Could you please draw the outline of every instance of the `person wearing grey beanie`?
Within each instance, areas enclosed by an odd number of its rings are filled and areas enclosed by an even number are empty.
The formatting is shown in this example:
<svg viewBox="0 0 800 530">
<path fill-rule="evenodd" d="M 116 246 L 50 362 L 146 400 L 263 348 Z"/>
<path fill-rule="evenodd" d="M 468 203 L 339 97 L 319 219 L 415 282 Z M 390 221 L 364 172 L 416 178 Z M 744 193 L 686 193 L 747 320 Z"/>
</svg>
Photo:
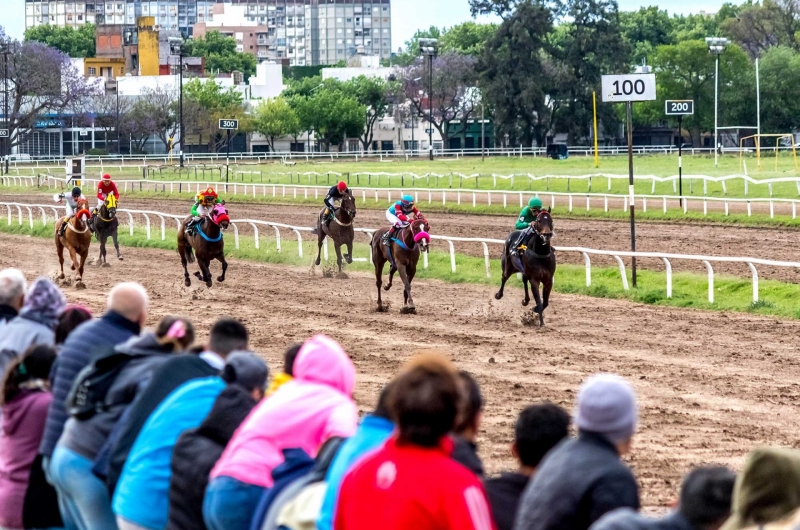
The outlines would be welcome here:
<svg viewBox="0 0 800 530">
<path fill-rule="evenodd" d="M 629 383 L 618 375 L 600 374 L 587 379 L 578 391 L 574 416 L 578 437 L 564 441 L 547 455 L 523 493 L 514 527 L 515 530 L 586 530 L 603 515 L 619 508 L 628 508 L 638 511 L 640 506 L 638 486 L 632 471 L 621 461 L 621 456 L 630 452 L 638 421 L 638 411 L 635 392 Z"/>
</svg>

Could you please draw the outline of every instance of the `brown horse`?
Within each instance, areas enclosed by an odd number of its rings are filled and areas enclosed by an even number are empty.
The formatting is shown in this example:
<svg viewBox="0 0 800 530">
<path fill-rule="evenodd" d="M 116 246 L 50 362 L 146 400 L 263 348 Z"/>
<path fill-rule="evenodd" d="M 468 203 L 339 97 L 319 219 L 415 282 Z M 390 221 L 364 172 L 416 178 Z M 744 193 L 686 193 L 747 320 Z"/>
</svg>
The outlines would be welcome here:
<svg viewBox="0 0 800 530">
<path fill-rule="evenodd" d="M 424 218 L 418 218 L 398 233 L 390 242 L 388 246 L 383 244 L 381 240 L 388 229 L 377 230 L 374 234 L 371 242 L 372 250 L 372 261 L 375 268 L 376 282 L 378 293 L 378 311 L 382 312 L 386 310 L 382 303 L 381 293 L 383 268 L 387 261 L 390 261 L 389 282 L 382 288 L 387 291 L 391 288 L 394 274 L 398 272 L 404 285 L 404 300 L 403 313 L 415 313 L 416 311 L 411 292 L 411 283 L 416 273 L 416 269 L 421 250 L 427 251 L 430 243 L 429 224 Z M 391 251 L 391 260 L 388 252 Z"/>
<path fill-rule="evenodd" d="M 340 275 L 342 272 L 342 262 L 341 245 L 347 245 L 347 252 L 344 257 L 348 264 L 352 263 L 352 250 L 354 238 L 354 231 L 353 224 L 356 214 L 356 203 L 352 193 L 348 192 L 343 197 L 339 208 L 337 209 L 333 220 L 328 223 L 324 222 L 325 210 L 323 209 L 318 218 L 315 232 L 318 236 L 318 255 L 315 262 L 318 267 L 321 261 L 320 256 L 323 243 L 326 237 L 330 237 L 334 244 L 334 248 L 337 256 L 337 262 Z"/>
<path fill-rule="evenodd" d="M 65 247 L 68 251 L 72 261 L 71 270 L 77 270 L 76 286 L 82 286 L 84 268 L 92 236 L 88 226 L 88 221 L 91 217 L 88 207 L 88 201 L 84 199 L 78 201 L 75 214 L 71 219 L 63 218 L 56 222 L 55 231 L 55 242 L 61 270 L 59 279 L 65 279 L 63 254 Z M 68 222 L 67 229 L 62 237 L 58 234 L 60 229 L 64 222 Z"/>
<path fill-rule="evenodd" d="M 210 288 L 212 284 L 212 278 L 209 268 L 211 260 L 218 259 L 222 265 L 222 274 L 217 279 L 218 283 L 224 281 L 228 265 L 224 255 L 224 242 L 221 231 L 228 228 L 230 221 L 226 207 L 222 204 L 217 204 L 210 213 L 205 216 L 196 226 L 192 234 L 186 233 L 186 224 L 192 219 L 188 216 L 181 225 L 177 235 L 178 250 L 185 273 L 185 285 L 189 287 L 191 282 L 187 267 L 187 263 L 195 263 L 195 253 L 200 272 L 195 272 L 195 276 L 202 281 Z"/>
<path fill-rule="evenodd" d="M 494 297 L 499 300 L 503 297 L 505 284 L 512 274 L 516 272 L 522 273 L 522 278 L 525 291 L 525 297 L 521 305 L 527 306 L 531 300 L 528 291 L 529 281 L 536 304 L 534 310 L 539 316 L 540 327 L 544 325 L 543 313 L 549 304 L 549 299 L 553 284 L 553 279 L 556 269 L 556 259 L 555 252 L 550 245 L 550 241 L 554 233 L 553 228 L 553 221 L 549 211 L 541 211 L 532 225 L 533 233 L 533 246 L 528 246 L 521 256 L 512 256 L 510 247 L 519 235 L 519 231 L 512 232 L 506 241 L 501 261 L 502 269 L 502 282 L 499 290 Z M 542 296 L 540 299 L 539 284 L 542 284 Z"/>
</svg>

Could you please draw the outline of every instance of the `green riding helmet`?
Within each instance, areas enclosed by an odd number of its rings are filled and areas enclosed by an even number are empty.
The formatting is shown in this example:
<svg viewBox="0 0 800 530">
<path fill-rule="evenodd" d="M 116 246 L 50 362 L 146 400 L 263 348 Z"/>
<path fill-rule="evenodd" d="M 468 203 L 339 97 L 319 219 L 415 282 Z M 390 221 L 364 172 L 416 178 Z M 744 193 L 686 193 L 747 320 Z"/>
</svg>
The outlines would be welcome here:
<svg viewBox="0 0 800 530">
<path fill-rule="evenodd" d="M 534 209 L 539 208 L 537 209 L 541 209 L 543 208 L 543 204 L 540 198 L 534 197 L 529 200 L 528 204 L 529 208 Z"/>
</svg>

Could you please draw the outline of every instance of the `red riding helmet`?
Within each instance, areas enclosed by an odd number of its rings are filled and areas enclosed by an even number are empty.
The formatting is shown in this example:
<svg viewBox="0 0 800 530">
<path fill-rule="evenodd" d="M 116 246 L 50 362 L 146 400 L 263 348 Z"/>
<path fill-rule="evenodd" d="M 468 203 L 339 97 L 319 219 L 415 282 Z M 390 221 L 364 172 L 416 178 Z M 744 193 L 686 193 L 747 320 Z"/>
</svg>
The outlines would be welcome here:
<svg viewBox="0 0 800 530">
<path fill-rule="evenodd" d="M 337 188 L 339 192 L 344 192 L 346 189 L 347 191 L 347 185 L 345 182 L 341 181 L 337 184 Z"/>
<path fill-rule="evenodd" d="M 102 176 L 102 180 L 105 181 L 111 181 L 111 176 L 109 174 L 105 174 Z"/>
</svg>

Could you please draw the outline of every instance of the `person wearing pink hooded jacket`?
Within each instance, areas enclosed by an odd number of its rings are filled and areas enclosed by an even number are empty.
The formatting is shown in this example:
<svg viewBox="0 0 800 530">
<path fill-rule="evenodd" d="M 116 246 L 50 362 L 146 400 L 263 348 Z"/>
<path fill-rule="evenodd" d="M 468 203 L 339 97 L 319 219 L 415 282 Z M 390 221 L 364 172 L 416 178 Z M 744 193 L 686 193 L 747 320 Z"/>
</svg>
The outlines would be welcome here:
<svg viewBox="0 0 800 530">
<path fill-rule="evenodd" d="M 300 448 L 313 458 L 326 440 L 336 436 L 351 437 L 357 428 L 358 413 L 352 397 L 355 381 L 355 369 L 349 357 L 337 342 L 323 335 L 317 335 L 305 342 L 299 352 L 294 364 L 294 379 L 279 388 L 277 392 L 257 405 L 235 433 L 210 475 L 210 482 L 205 495 L 203 511 L 206 525 L 210 530 L 248 530 L 255 510 L 263 492 L 273 486 L 272 470 L 283 462 L 283 449 Z"/>
</svg>

